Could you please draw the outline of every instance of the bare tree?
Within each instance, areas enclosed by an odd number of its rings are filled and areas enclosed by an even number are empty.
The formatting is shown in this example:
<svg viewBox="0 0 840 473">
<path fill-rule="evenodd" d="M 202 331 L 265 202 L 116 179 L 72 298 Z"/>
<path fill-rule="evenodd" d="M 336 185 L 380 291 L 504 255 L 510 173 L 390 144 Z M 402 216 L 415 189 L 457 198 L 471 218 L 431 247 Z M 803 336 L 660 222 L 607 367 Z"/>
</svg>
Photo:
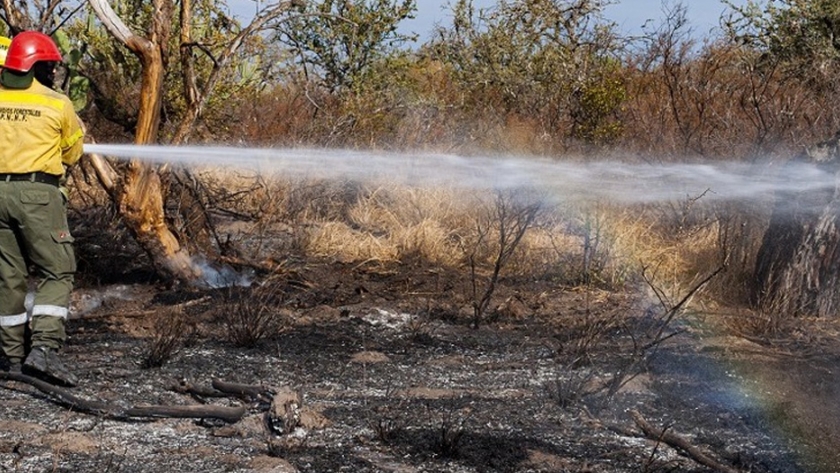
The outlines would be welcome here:
<svg viewBox="0 0 840 473">
<path fill-rule="evenodd" d="M 513 255 L 527 231 L 532 227 L 542 208 L 540 201 L 525 200 L 520 193 L 498 191 L 496 195 L 493 209 L 486 220 L 479 218 L 476 223 L 477 238 L 468 251 L 467 258 L 470 269 L 473 315 L 472 328 L 478 328 L 482 321 L 496 289 L 502 270 Z M 489 243 L 493 244 L 492 269 L 482 288 L 482 278 L 479 274 L 481 248 Z M 491 237 L 496 237 L 494 242 L 488 241 Z"/>
<path fill-rule="evenodd" d="M 157 267 L 170 277 L 181 280 L 195 281 L 201 278 L 202 271 L 191 258 L 188 250 L 167 223 L 160 171 L 138 160 L 131 160 L 123 175 L 116 173 L 103 157 L 93 156 L 94 166 L 101 181 L 118 206 L 119 212 L 139 243 L 151 256 Z M 142 67 L 140 104 L 134 140 L 136 144 L 157 143 L 160 124 L 163 80 L 166 69 L 167 49 L 172 32 L 174 3 L 170 0 L 153 0 L 151 22 L 145 36 L 133 32 L 104 0 L 90 0 L 90 4 L 109 33 L 139 58 Z M 297 1 L 283 1 L 257 15 L 251 23 L 232 39 L 219 57 L 213 58 L 214 65 L 209 76 L 202 81 L 203 87 L 198 88 L 195 70 L 192 66 L 192 51 L 201 47 L 190 39 L 192 13 L 190 0 L 181 2 L 180 14 L 182 59 L 187 110 L 172 141 L 179 143 L 187 139 L 207 99 L 212 92 L 220 73 L 246 37 L 259 31 L 270 21 L 288 10 Z"/>
</svg>

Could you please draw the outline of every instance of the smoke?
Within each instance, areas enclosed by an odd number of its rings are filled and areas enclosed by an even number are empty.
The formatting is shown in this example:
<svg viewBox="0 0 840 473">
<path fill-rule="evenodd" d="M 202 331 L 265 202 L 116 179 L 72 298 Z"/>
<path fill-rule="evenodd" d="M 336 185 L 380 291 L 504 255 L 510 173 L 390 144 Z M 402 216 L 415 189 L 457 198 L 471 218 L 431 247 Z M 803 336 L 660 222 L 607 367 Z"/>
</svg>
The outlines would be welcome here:
<svg viewBox="0 0 840 473">
<path fill-rule="evenodd" d="M 245 287 L 249 287 L 255 278 L 254 271 L 245 271 L 241 273 L 228 266 L 222 265 L 214 265 L 202 258 L 194 258 L 194 264 L 201 269 L 202 273 L 201 281 L 208 287 L 215 289 L 234 286 Z"/>
<path fill-rule="evenodd" d="M 137 159 L 151 163 L 240 169 L 254 171 L 262 174 L 298 178 L 344 179 L 364 181 L 384 181 L 415 186 L 454 186 L 471 189 L 493 189 L 534 188 L 560 199 L 608 201 L 617 204 L 636 204 L 674 201 L 702 195 L 704 201 L 766 202 L 779 192 L 798 193 L 834 190 L 835 175 L 809 163 L 788 163 L 782 176 L 771 166 L 736 162 L 651 164 L 633 164 L 616 161 L 571 162 L 539 158 L 475 156 L 467 157 L 448 154 L 371 152 L 323 149 L 279 149 L 187 146 L 181 147 L 98 144 L 85 146 L 85 151 L 123 159 Z"/>
<path fill-rule="evenodd" d="M 82 318 L 87 314 L 105 305 L 106 306 L 114 301 L 131 301 L 142 299 L 145 290 L 142 286 L 126 285 L 115 285 L 99 289 L 95 288 L 87 288 L 74 290 L 71 295 L 70 306 L 70 318 Z M 34 292 L 30 292 L 27 296 L 27 309 L 31 317 L 31 301 L 34 301 Z"/>
</svg>

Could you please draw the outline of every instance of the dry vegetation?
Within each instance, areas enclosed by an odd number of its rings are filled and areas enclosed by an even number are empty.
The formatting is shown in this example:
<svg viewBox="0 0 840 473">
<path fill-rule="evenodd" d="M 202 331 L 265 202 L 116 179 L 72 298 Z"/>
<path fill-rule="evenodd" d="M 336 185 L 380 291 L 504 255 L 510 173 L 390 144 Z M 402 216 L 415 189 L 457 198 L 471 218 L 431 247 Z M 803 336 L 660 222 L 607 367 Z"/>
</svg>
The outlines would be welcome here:
<svg viewBox="0 0 840 473">
<path fill-rule="evenodd" d="M 86 162 L 72 171 L 71 221 L 79 259 L 78 293 L 100 299 L 76 324 L 68 351 L 85 379 L 84 395 L 121 402 L 216 403 L 217 399 L 184 391 L 161 394 L 164 380 L 222 376 L 292 391 L 281 412 L 258 397 L 223 402 L 247 407 L 248 417 L 236 425 L 167 422 L 125 425 L 94 420 L 96 446 L 64 455 L 59 447 L 35 442 L 23 427 L 0 434 L 0 466 L 81 469 L 112 471 L 240 471 L 488 471 L 767 472 L 836 471 L 840 425 L 835 396 L 838 321 L 762 311 L 752 299 L 757 252 L 770 219 L 772 203 L 714 202 L 704 194 L 651 204 L 559 200 L 524 188 L 503 190 L 399 185 L 389 182 L 259 175 L 242 170 L 161 168 L 167 221 L 195 258 L 207 258 L 204 287 L 165 279 L 135 240 Z M 221 79 L 189 135 L 189 142 L 274 147 L 315 147 L 538 157 L 579 162 L 607 159 L 632 163 L 749 162 L 764 174 L 799 150 L 840 130 L 838 55 L 819 7 L 833 8 L 833 2 L 797 2 L 801 32 L 786 14 L 731 16 L 714 38 L 691 36 L 680 4 L 640 38 L 621 38 L 597 17 L 599 1 L 506 1 L 490 11 L 471 12 L 468 1 L 452 1 L 454 23 L 411 52 L 394 48 L 395 37 L 357 35 L 352 22 L 386 28 L 407 13 L 394 2 L 319 2 L 329 13 L 292 16 L 263 41 L 250 42 L 232 77 Z M 102 37 L 77 24 L 69 29 L 94 51 L 79 63 L 91 97 L 81 114 L 99 143 L 131 141 L 137 96 L 122 69 L 138 71 Z M 161 141 L 174 137 L 186 106 L 174 56 L 167 75 Z M 49 404 L 27 413 L 19 400 L 3 412 L 25 427 L 28 417 L 44 415 L 52 434 L 86 418 L 70 411 L 59 420 Z M 756 407 L 726 382 L 731 378 L 757 385 L 767 409 Z M 110 289 L 141 288 L 141 297 L 106 297 Z M 797 432 L 789 444 L 769 437 L 774 427 Z M 194 66 L 205 73 L 216 65 L 203 55 Z M 212 7 L 203 6 L 196 16 L 219 19 Z M 200 39 L 210 45 L 224 44 L 224 27 L 217 37 Z M 165 426 L 174 438 L 157 439 Z M 353 21 L 333 24 L 336 15 Z"/>
<path fill-rule="evenodd" d="M 260 90 L 248 89 L 219 104 L 210 103 L 202 124 L 213 130 L 213 140 L 269 146 L 307 145 L 358 149 L 425 150 L 462 154 L 499 153 L 585 161 L 602 157 L 633 162 L 740 161 L 762 168 L 840 130 L 840 110 L 833 99 L 840 79 L 831 67 L 810 67 L 813 63 L 831 64 L 836 55 L 820 39 L 786 31 L 785 45 L 761 43 L 787 21 L 785 14 L 768 15 L 765 31 L 749 29 L 765 20 L 742 11 L 723 23 L 716 37 L 698 38 L 690 33 L 685 9 L 679 3 L 667 11 L 666 19 L 632 42 L 600 28 L 593 2 L 582 1 L 563 9 L 544 1 L 530 7 L 534 22 L 520 22 L 522 4 L 513 3 L 471 14 L 466 1 L 452 5 L 457 27 L 442 29 L 429 42 L 410 54 L 394 51 L 355 65 L 348 56 L 344 77 L 331 69 L 339 59 L 325 52 L 299 44 L 293 50 L 326 69 L 326 76 L 289 69 L 285 80 Z M 212 211 L 249 216 L 247 243 L 237 250 L 259 259 L 268 235 L 279 227 L 290 234 L 284 245 L 304 255 L 358 263 L 392 263 L 417 259 L 465 271 L 472 267 L 492 284 L 494 266 L 505 249 L 486 233 L 501 224 L 492 193 L 477 195 L 457 189 L 414 189 L 355 182 L 291 181 L 244 178 L 234 183 L 209 174 L 201 174 L 203 205 Z M 710 283 L 705 293 L 721 304 L 748 308 L 757 251 L 770 216 L 770 205 L 710 204 L 700 195 L 658 205 L 630 208 L 604 203 L 543 209 L 504 266 L 510 276 L 558 278 L 564 284 L 597 284 L 614 289 L 639 282 L 642 267 L 654 270 L 656 284 L 677 294 L 725 262 L 726 271 Z M 340 27 L 332 31 L 329 21 L 312 18 L 306 25 L 347 50 L 357 47 Z M 810 21 L 819 21 L 819 8 L 796 10 Z M 373 14 L 374 10 L 347 11 L 337 7 L 346 16 Z M 801 57 L 788 54 L 789 48 L 801 48 Z"/>
<path fill-rule="evenodd" d="M 831 40 L 831 2 L 791 3 L 788 10 L 729 10 L 715 36 L 701 38 L 691 32 L 685 7 L 678 3 L 665 10 L 665 19 L 638 38 L 622 38 L 601 16 L 598 2 L 504 2 L 492 9 L 475 11 L 468 0 L 451 4 L 454 22 L 411 51 L 397 49 L 407 38 L 387 29 L 411 12 L 411 2 L 345 4 L 326 1 L 309 7 L 311 16 L 294 14 L 276 28 L 275 43 L 250 43 L 248 47 L 278 62 L 250 71 L 264 82 L 220 82 L 218 99 L 210 98 L 190 140 L 276 147 L 305 146 L 387 150 L 423 150 L 460 154 L 504 154 L 584 161 L 605 158 L 635 162 L 751 162 L 764 173 L 766 167 L 840 130 L 840 109 L 832 98 L 840 92 L 836 50 Z M 559 278 L 564 284 L 595 284 L 616 288 L 639 281 L 641 268 L 655 268 L 656 283 L 677 293 L 725 262 L 727 271 L 709 284 L 707 294 L 724 305 L 749 306 L 756 255 L 771 209 L 738 203 L 710 204 L 700 195 L 654 206 L 623 208 L 607 203 L 542 208 L 509 256 L 493 234 L 506 232 L 493 194 L 475 195 L 462 189 L 401 189 L 389 184 L 284 180 L 255 176 L 221 177 L 211 172 L 172 178 L 167 213 L 193 252 L 210 257 L 238 255 L 260 260 L 271 250 L 358 263 L 393 263 L 416 259 L 474 273 L 494 283 L 500 259 L 510 275 Z M 101 100 L 89 103 L 83 114 L 101 142 L 126 140 L 112 116 L 115 110 L 131 109 L 131 100 L 114 98 L 104 106 Z M 100 63 L 82 64 L 88 77 L 101 81 L 116 81 Z M 173 114 L 183 113 L 174 82 L 165 109 Z M 213 227 L 216 218 L 238 221 L 238 230 L 224 234 Z M 162 123 L 161 135 L 172 136 L 179 123 L 176 118 Z M 267 236 L 279 230 L 288 234 L 279 249 Z M 378 25 L 360 35 L 349 25 L 353 23 Z M 184 201 L 182 187 L 192 188 L 193 201 Z M 351 22 L 336 22 L 324 12 L 341 16 Z M 477 287 L 473 299 L 482 300 Z"/>
</svg>

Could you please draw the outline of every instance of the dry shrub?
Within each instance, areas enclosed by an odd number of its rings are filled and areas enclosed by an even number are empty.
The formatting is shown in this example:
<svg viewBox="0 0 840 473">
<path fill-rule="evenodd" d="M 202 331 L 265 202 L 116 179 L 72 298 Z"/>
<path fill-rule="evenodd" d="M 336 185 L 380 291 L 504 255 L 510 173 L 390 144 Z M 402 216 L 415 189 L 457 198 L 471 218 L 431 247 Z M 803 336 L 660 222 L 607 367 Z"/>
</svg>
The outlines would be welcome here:
<svg viewBox="0 0 840 473">
<path fill-rule="evenodd" d="M 244 216 L 254 220 L 274 222 L 281 220 L 291 222 L 301 222 L 346 220 L 349 211 L 368 191 L 364 185 L 354 181 L 318 179 L 291 179 L 278 176 L 276 170 L 269 168 L 261 171 L 240 171 L 232 172 L 228 169 L 204 169 L 199 173 L 203 186 L 211 191 L 213 203 L 236 215 Z"/>
<path fill-rule="evenodd" d="M 594 358 L 603 355 L 604 351 L 614 350 L 614 340 L 612 336 L 616 331 L 624 329 L 630 315 L 624 309 L 610 308 L 616 305 L 612 300 L 612 293 L 594 288 L 585 288 L 583 292 L 583 300 L 575 312 L 556 320 L 557 328 L 554 337 L 557 344 L 556 352 L 558 361 L 567 368 L 573 370 L 589 365 Z M 611 345 L 605 349 L 606 344 Z"/>
<path fill-rule="evenodd" d="M 141 357 L 141 367 L 146 368 L 154 368 L 163 366 L 178 352 L 185 342 L 196 334 L 196 327 L 182 310 L 175 308 L 156 313 L 152 319 L 151 336 L 148 340 Z"/>
<path fill-rule="evenodd" d="M 565 367 L 555 380 L 550 381 L 547 385 L 549 395 L 561 408 L 566 409 L 578 405 L 581 401 L 595 393 L 594 383 L 593 382 L 595 377 L 593 371 L 585 368 Z"/>
<path fill-rule="evenodd" d="M 309 84 L 292 81 L 282 81 L 266 92 L 263 88 L 246 88 L 226 100 L 217 101 L 215 104 L 219 110 L 209 111 L 227 115 L 221 122 L 226 126 L 227 139 L 220 135 L 220 130 L 214 130 L 213 136 L 215 141 L 238 142 L 277 145 L 277 143 L 297 143 L 310 141 L 317 128 L 317 120 L 313 120 L 313 112 L 317 110 L 316 100 L 324 105 L 325 97 Z"/>
<path fill-rule="evenodd" d="M 725 328 L 732 333 L 750 338 L 758 338 L 765 339 L 775 337 L 788 332 L 791 326 L 791 318 L 786 314 L 779 312 L 773 312 L 746 310 L 738 310 L 731 314 L 726 314 L 723 319 Z"/>
<path fill-rule="evenodd" d="M 255 347 L 261 340 L 279 333 L 286 328 L 286 319 L 280 308 L 283 298 L 282 285 L 275 283 L 266 283 L 261 286 L 245 288 L 241 287 L 228 287 L 222 293 L 222 301 L 215 310 L 216 319 L 221 322 L 225 339 L 239 347 Z"/>
<path fill-rule="evenodd" d="M 287 220 L 299 222 L 328 221 L 345 221 L 350 210 L 360 198 L 364 197 L 368 192 L 365 186 L 355 181 L 334 181 L 319 179 L 298 181 L 290 181 L 286 194 L 284 205 L 285 210 L 284 215 Z"/>
</svg>

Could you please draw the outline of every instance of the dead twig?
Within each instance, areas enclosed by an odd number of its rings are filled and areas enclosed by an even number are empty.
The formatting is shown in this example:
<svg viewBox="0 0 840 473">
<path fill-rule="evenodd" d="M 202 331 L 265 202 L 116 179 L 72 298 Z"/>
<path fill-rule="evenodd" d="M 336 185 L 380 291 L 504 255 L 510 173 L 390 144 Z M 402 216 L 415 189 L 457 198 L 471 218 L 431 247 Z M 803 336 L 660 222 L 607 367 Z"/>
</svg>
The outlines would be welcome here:
<svg viewBox="0 0 840 473">
<path fill-rule="evenodd" d="M 640 413 L 635 410 L 631 410 L 630 415 L 633 419 L 636 425 L 640 428 L 647 438 L 658 442 L 662 442 L 684 453 L 693 460 L 704 466 L 711 468 L 724 473 L 743 473 L 742 471 L 730 466 L 721 463 L 710 456 L 684 438 L 665 429 L 661 429 L 654 426 L 644 419 Z"/>
<path fill-rule="evenodd" d="M 685 294 L 674 306 L 667 303 L 667 298 L 664 294 L 663 290 L 655 285 L 652 279 L 647 273 L 646 268 L 642 270 L 642 277 L 651 289 L 653 290 L 660 302 L 666 310 L 665 314 L 653 339 L 642 348 L 646 350 L 657 347 L 664 341 L 672 336 L 665 336 L 664 332 L 674 318 L 681 313 L 695 295 L 709 283 L 709 282 L 726 269 L 725 258 L 723 263 L 705 277 Z"/>
</svg>

